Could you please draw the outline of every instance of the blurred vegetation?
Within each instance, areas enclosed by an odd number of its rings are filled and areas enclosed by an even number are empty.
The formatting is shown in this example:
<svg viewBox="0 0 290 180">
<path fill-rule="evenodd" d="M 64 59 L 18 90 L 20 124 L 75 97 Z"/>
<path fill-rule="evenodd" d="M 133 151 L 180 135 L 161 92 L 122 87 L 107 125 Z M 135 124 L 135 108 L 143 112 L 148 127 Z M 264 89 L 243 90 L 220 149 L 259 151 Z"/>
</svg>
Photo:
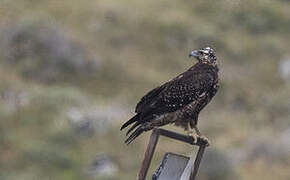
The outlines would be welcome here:
<svg viewBox="0 0 290 180">
<path fill-rule="evenodd" d="M 59 179 L 63 180 L 86 179 L 134 179 L 139 169 L 150 132 L 145 134 L 129 146 L 124 145 L 125 133 L 119 131 L 120 124 L 133 115 L 134 106 L 141 96 L 151 89 L 190 67 L 195 62 L 187 58 L 189 51 L 210 45 L 216 50 L 220 66 L 221 88 L 211 104 L 200 115 L 199 128 L 213 142 L 199 175 L 200 179 L 279 179 L 290 179 L 290 158 L 289 143 L 282 142 L 290 128 L 290 78 L 286 79 L 281 77 L 278 67 L 282 59 L 290 54 L 290 2 L 286 0 L 255 0 L 235 1 L 225 0 L 167 1 L 163 0 L 133 1 L 126 0 L 70 1 L 0 0 L 0 119 L 0 179 L 10 180 L 23 179 Z M 157 166 L 164 153 L 170 151 L 189 155 L 193 149 L 189 146 L 162 138 L 153 161 L 151 173 Z M 112 176 L 104 175 L 97 171 L 91 171 L 95 158 L 102 154 L 108 155 L 117 168 Z M 273 140 L 281 153 L 271 153 Z M 170 126 L 168 128 L 183 132 L 180 129 Z M 268 160 L 269 155 L 277 161 Z"/>
</svg>

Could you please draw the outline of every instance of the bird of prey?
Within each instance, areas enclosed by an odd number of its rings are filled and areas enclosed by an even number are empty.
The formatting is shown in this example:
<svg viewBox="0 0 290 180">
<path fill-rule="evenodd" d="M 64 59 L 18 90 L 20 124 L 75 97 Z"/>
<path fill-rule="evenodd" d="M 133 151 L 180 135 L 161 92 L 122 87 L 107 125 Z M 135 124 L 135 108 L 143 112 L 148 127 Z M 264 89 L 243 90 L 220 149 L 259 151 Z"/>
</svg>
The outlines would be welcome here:
<svg viewBox="0 0 290 180">
<path fill-rule="evenodd" d="M 182 127 L 193 137 L 195 142 L 197 141 L 197 137 L 203 138 L 208 143 L 209 143 L 208 139 L 204 136 L 203 137 L 197 127 L 198 116 L 200 112 L 211 100 L 215 95 L 219 87 L 218 69 L 217 59 L 214 50 L 208 47 L 198 50 L 190 51 L 189 57 L 194 57 L 199 61 L 187 70 L 171 80 L 147 93 L 138 103 L 135 109 L 136 115 L 121 126 L 121 130 L 133 123 L 131 128 L 128 130 L 126 135 L 131 134 L 124 143 L 129 144 L 142 133 L 154 129 L 152 128 L 174 123 L 174 124 Z M 193 128 L 195 132 L 194 134 Z"/>
</svg>

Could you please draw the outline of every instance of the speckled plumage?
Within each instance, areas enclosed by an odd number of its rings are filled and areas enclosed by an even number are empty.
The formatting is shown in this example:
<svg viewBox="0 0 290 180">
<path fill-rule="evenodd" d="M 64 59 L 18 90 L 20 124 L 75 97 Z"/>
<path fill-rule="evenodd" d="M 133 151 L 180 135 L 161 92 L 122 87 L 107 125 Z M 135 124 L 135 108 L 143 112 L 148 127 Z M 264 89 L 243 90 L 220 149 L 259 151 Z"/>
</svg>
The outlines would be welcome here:
<svg viewBox="0 0 290 180">
<path fill-rule="evenodd" d="M 208 104 L 216 93 L 219 87 L 218 74 L 218 67 L 216 61 L 214 50 L 208 47 L 197 51 L 191 51 L 198 60 L 198 62 L 186 71 L 168 82 L 152 90 L 148 93 L 140 100 L 135 109 L 136 115 L 124 124 L 121 128 L 121 130 L 131 124 L 134 123 L 132 127 L 128 130 L 127 135 L 133 130 L 135 130 L 125 142 L 128 144 L 143 132 L 153 129 L 155 127 L 173 123 L 178 126 L 182 126 L 186 131 L 188 127 L 194 128 L 197 124 L 199 112 Z"/>
</svg>

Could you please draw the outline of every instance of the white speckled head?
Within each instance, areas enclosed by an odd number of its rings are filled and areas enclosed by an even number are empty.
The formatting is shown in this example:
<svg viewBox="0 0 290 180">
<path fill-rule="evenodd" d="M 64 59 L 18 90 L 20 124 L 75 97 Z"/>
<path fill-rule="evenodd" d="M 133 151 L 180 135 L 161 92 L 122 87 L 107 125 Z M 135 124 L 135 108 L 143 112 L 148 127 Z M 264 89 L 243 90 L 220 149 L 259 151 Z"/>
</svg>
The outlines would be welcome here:
<svg viewBox="0 0 290 180">
<path fill-rule="evenodd" d="M 215 51 L 210 47 L 206 47 L 199 50 L 195 50 L 190 52 L 192 53 L 189 54 L 190 57 L 194 57 L 199 60 L 199 62 L 210 64 L 216 64 L 216 60 Z"/>
<path fill-rule="evenodd" d="M 201 51 L 206 54 L 208 54 L 212 51 L 214 51 L 212 48 L 208 47 L 202 49 L 199 51 Z"/>
</svg>

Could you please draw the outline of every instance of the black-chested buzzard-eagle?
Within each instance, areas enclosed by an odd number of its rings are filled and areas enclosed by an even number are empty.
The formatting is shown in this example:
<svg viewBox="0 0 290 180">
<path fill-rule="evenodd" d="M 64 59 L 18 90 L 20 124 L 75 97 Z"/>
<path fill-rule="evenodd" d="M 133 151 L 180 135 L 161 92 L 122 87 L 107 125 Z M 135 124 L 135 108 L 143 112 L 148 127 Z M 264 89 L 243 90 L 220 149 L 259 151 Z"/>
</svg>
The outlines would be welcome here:
<svg viewBox="0 0 290 180">
<path fill-rule="evenodd" d="M 121 126 L 121 130 L 133 123 L 133 126 L 127 131 L 127 135 L 133 131 L 124 143 L 130 143 L 143 132 L 153 129 L 153 128 L 173 123 L 184 128 L 191 135 L 197 140 L 197 136 L 201 136 L 201 135 L 197 127 L 198 116 L 201 110 L 209 103 L 216 93 L 219 87 L 218 70 L 217 59 L 214 50 L 210 46 L 199 50 L 191 51 L 189 57 L 194 57 L 199 61 L 186 71 L 176 77 L 168 82 L 150 91 L 140 100 L 135 109 L 136 115 Z M 192 128 L 197 132 L 193 134 Z M 203 136 L 206 141 L 208 139 Z"/>
</svg>

